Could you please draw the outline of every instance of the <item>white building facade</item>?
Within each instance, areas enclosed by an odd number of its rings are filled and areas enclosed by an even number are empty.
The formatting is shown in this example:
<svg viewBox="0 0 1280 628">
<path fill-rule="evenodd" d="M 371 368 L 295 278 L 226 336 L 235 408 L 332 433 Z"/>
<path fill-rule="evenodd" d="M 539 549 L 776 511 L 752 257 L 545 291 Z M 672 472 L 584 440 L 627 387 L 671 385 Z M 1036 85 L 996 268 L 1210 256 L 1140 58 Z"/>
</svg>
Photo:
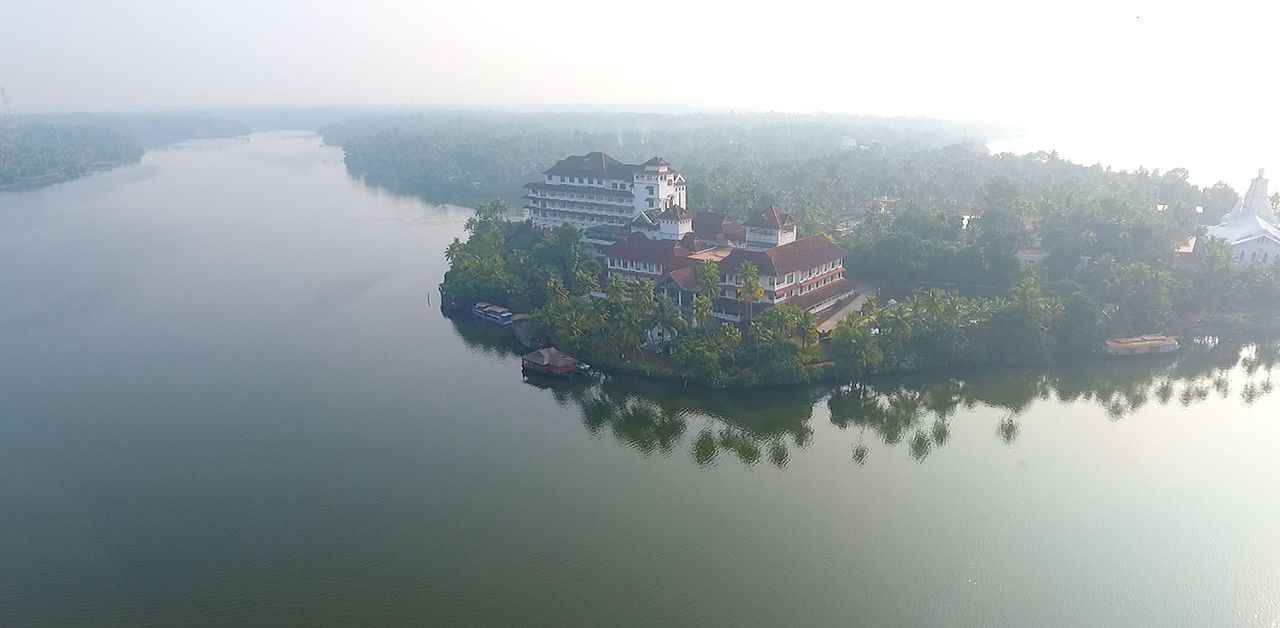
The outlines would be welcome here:
<svg viewBox="0 0 1280 628">
<path fill-rule="evenodd" d="M 1208 229 L 1207 235 L 1224 240 L 1230 246 L 1237 263 L 1241 265 L 1254 264 L 1270 265 L 1280 261 L 1280 228 L 1277 224 L 1277 216 L 1268 194 L 1268 183 L 1263 170 L 1259 170 L 1258 176 L 1252 181 L 1248 191 L 1221 223 Z"/>
<path fill-rule="evenodd" d="M 526 210 L 535 227 L 552 228 L 565 224 L 574 224 L 584 229 L 602 225 L 627 226 L 639 213 L 651 210 L 663 210 L 672 206 L 686 207 L 685 179 L 663 159 L 656 156 L 643 164 L 625 164 L 599 151 L 583 155 L 575 155 L 561 160 L 543 173 L 543 180 L 526 184 Z"/>
</svg>

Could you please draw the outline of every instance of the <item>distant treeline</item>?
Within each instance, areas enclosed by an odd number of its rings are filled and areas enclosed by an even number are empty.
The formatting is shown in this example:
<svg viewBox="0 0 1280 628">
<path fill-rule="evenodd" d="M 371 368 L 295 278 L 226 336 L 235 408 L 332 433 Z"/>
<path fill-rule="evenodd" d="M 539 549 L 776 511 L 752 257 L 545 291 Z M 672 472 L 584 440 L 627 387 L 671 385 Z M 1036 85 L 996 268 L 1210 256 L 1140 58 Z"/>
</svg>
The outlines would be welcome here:
<svg viewBox="0 0 1280 628">
<path fill-rule="evenodd" d="M 145 148 L 156 148 L 187 140 L 241 136 L 251 132 L 250 126 L 242 121 L 224 117 L 198 114 L 160 113 L 73 113 L 69 114 L 44 114 L 22 116 L 21 121 L 27 124 L 63 127 L 72 126 L 87 126 L 102 127 L 131 136 Z"/>
<path fill-rule="evenodd" d="M 438 202 L 476 204 L 499 197 L 517 204 L 523 184 L 538 178 L 541 172 L 565 156 L 599 150 L 625 161 L 638 163 L 658 154 L 672 162 L 689 180 L 690 205 L 697 209 L 731 209 L 745 211 L 795 177 L 795 167 L 818 158 L 845 159 L 864 153 L 891 159 L 956 143 L 981 142 L 986 128 L 933 120 L 867 117 L 844 115 L 728 114 L 529 113 L 459 112 L 426 112 L 408 115 L 371 117 L 321 129 L 327 143 L 344 146 L 349 169 L 357 176 Z"/>
<path fill-rule="evenodd" d="M 1202 189 L 1189 183 L 1186 171 L 1120 171 L 1072 163 L 1052 153 L 990 155 L 985 143 L 1001 131 L 987 126 L 912 118 L 885 118 L 847 115 L 731 114 L 605 114 L 457 112 L 426 112 L 407 115 L 369 117 L 321 129 L 327 143 L 343 146 L 349 171 L 367 181 L 438 202 L 475 205 L 499 196 L 518 206 L 522 186 L 565 155 L 601 150 L 625 161 L 637 161 L 663 155 L 688 177 L 690 209 L 722 211 L 740 217 L 773 203 L 791 210 L 808 232 L 832 231 L 861 216 L 879 197 L 957 218 L 973 213 L 982 200 L 986 185 L 996 180 L 1008 183 L 1022 200 L 1077 203 L 1089 198 L 1152 207 L 1158 204 L 1204 208 L 1203 221 L 1210 224 L 1233 204 L 1236 192 L 1224 183 Z"/>
<path fill-rule="evenodd" d="M 78 177 L 93 172 L 138 162 L 146 150 L 192 139 L 241 136 L 250 132 L 250 126 L 240 121 L 220 118 L 161 113 L 86 113 L 82 114 L 49 114 L 21 116 L 16 123 L 8 123 L 0 128 L 0 188 L 34 187 Z"/>
<path fill-rule="evenodd" d="M 136 162 L 142 157 L 144 150 L 137 140 L 125 133 L 104 127 L 92 126 L 35 124 L 14 128 L 0 128 L 0 187 L 17 187 L 27 185 L 38 185 L 81 176 L 89 172 Z"/>
</svg>

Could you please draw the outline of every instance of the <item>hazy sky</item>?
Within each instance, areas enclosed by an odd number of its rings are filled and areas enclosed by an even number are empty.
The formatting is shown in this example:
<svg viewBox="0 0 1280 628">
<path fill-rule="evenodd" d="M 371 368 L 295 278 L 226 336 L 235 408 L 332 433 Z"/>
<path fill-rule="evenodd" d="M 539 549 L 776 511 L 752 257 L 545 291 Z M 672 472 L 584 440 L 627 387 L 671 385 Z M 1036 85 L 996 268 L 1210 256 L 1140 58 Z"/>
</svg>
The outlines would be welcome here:
<svg viewBox="0 0 1280 628">
<path fill-rule="evenodd" d="M 1228 177 L 1237 185 L 1278 151 L 1242 139 L 1280 146 L 1275 118 L 1280 6 L 1275 2 L 1080 1 L 1060 2 L 776 2 L 489 2 L 238 0 L 0 0 L 0 80 L 18 112 L 27 111 L 368 103 L 509 106 L 571 103 L 705 106 L 800 111 L 835 111 L 990 120 L 1018 124 L 1080 159 L 1208 168 L 1197 177 Z"/>
</svg>

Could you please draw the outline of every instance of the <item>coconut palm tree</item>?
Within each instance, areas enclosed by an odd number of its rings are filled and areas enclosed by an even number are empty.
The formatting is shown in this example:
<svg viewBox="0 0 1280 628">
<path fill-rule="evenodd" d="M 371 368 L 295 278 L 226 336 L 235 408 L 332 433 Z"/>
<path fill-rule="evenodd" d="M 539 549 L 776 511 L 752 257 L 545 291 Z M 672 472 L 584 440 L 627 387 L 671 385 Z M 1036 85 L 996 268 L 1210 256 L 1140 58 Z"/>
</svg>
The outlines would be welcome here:
<svg viewBox="0 0 1280 628">
<path fill-rule="evenodd" d="M 548 303 L 557 304 L 561 304 L 568 301 L 568 293 L 562 280 L 557 276 L 546 277 L 546 299 Z"/>
<path fill-rule="evenodd" d="M 800 310 L 796 315 L 795 327 L 803 348 L 807 349 L 808 344 L 812 342 L 816 342 L 818 338 L 818 321 L 816 315 L 807 310 Z"/>
<path fill-rule="evenodd" d="M 582 336 L 586 332 L 590 325 L 588 313 L 584 308 L 570 306 L 563 309 L 554 320 L 554 327 L 557 338 L 571 342 Z"/>
<path fill-rule="evenodd" d="M 714 299 L 718 296 L 720 283 L 720 273 L 717 263 L 705 260 L 696 265 L 696 282 L 698 294 L 705 296 L 709 300 Z"/>
<path fill-rule="evenodd" d="M 642 278 L 633 284 L 631 291 L 632 304 L 637 308 L 638 312 L 641 316 L 649 316 L 653 311 L 655 304 L 655 287 L 652 281 L 647 278 Z"/>
<path fill-rule="evenodd" d="M 752 304 L 762 298 L 764 293 L 763 289 L 759 282 L 759 275 L 757 267 L 750 262 L 744 262 L 738 269 L 737 273 L 742 281 L 742 286 L 737 289 L 737 296 L 739 301 L 747 304 L 747 318 L 752 319 Z"/>
<path fill-rule="evenodd" d="M 611 274 L 609 277 L 606 292 L 606 302 L 615 308 L 619 308 L 630 297 L 630 288 L 620 274 Z"/>
<path fill-rule="evenodd" d="M 633 307 L 623 307 L 619 312 L 610 322 L 611 331 L 609 339 L 620 358 L 625 359 L 625 352 L 638 346 L 645 341 L 647 329 L 646 322 Z"/>
<path fill-rule="evenodd" d="M 698 327 L 703 327 L 714 315 L 714 310 L 709 299 L 704 295 L 700 294 L 694 299 L 693 310 L 693 318 Z"/>
<path fill-rule="evenodd" d="M 879 319 L 880 327 L 886 337 L 896 344 L 901 344 L 911 337 L 914 330 L 915 311 L 904 302 L 893 307 L 883 310 L 880 314 Z"/>
<path fill-rule="evenodd" d="M 870 331 L 867 319 L 852 314 L 839 321 L 831 337 L 834 352 L 839 362 L 843 362 L 847 372 L 861 374 L 882 362 L 884 354 Z"/>
<path fill-rule="evenodd" d="M 574 276 L 574 283 L 577 289 L 577 294 L 587 295 L 595 292 L 599 287 L 599 280 L 596 274 L 585 269 L 579 269 Z"/>
<path fill-rule="evenodd" d="M 664 294 L 657 298 L 650 316 L 650 329 L 658 329 L 662 331 L 665 343 L 669 344 L 687 325 L 686 321 L 682 318 L 679 308 L 670 297 Z"/>
</svg>

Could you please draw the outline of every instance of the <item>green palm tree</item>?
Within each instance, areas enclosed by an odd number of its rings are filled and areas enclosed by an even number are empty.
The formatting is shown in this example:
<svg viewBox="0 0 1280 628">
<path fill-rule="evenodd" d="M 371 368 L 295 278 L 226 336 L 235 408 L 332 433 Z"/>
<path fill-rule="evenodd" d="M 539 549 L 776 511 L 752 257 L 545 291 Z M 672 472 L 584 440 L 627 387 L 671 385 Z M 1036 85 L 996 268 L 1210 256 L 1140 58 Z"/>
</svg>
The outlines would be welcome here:
<svg viewBox="0 0 1280 628">
<path fill-rule="evenodd" d="M 871 333 L 866 319 L 855 315 L 851 315 L 839 321 L 831 337 L 833 352 L 848 374 L 862 374 L 883 361 L 884 355 L 875 338 Z"/>
<path fill-rule="evenodd" d="M 613 330 L 611 338 L 619 356 L 625 360 L 625 351 L 635 348 L 644 342 L 647 332 L 645 321 L 633 307 L 624 307 L 620 312 L 611 322 Z"/>
<path fill-rule="evenodd" d="M 796 317 L 796 330 L 801 340 L 802 348 L 807 348 L 808 344 L 812 342 L 816 342 L 818 338 L 818 321 L 816 315 L 807 310 L 800 310 Z"/>
<path fill-rule="evenodd" d="M 577 289 L 577 294 L 590 294 L 599 288 L 599 280 L 597 275 L 584 269 L 579 269 L 574 276 L 574 282 Z"/>
<path fill-rule="evenodd" d="M 911 337 L 914 330 L 913 320 L 915 316 L 914 312 L 905 304 L 901 304 L 886 309 L 880 313 L 880 325 L 886 336 L 894 343 L 899 345 Z"/>
<path fill-rule="evenodd" d="M 762 298 L 764 293 L 759 281 L 759 275 L 757 267 L 750 262 L 745 262 L 739 267 L 737 272 L 742 281 L 742 286 L 737 289 L 737 296 L 739 301 L 747 305 L 748 320 L 752 318 L 752 304 Z"/>
<path fill-rule="evenodd" d="M 562 280 L 556 276 L 551 276 L 546 279 L 546 295 L 548 303 L 559 304 L 567 302 L 568 298 L 568 293 Z"/>
<path fill-rule="evenodd" d="M 710 300 L 704 295 L 700 294 L 694 299 L 693 312 L 693 317 L 696 324 L 700 327 L 704 326 L 714 315 L 714 310 Z"/>
<path fill-rule="evenodd" d="M 620 307 L 630 297 L 630 288 L 620 274 L 611 274 L 609 277 L 606 292 L 606 302 L 615 308 Z"/>
<path fill-rule="evenodd" d="M 460 257 L 464 250 L 463 245 L 459 238 L 455 237 L 450 245 L 445 249 L 445 259 L 451 263 Z"/>
<path fill-rule="evenodd" d="M 590 325 L 586 310 L 578 307 L 568 307 L 556 317 L 554 324 L 557 338 L 571 342 L 582 336 L 587 330 Z"/>
<path fill-rule="evenodd" d="M 696 276 L 697 292 L 710 300 L 718 297 L 720 282 L 720 273 L 717 263 L 704 260 L 697 265 L 696 270 Z"/>
<path fill-rule="evenodd" d="M 632 286 L 631 293 L 632 302 L 642 316 L 647 316 L 652 313 L 655 303 L 655 287 L 653 282 L 647 278 L 641 278 Z"/>
<path fill-rule="evenodd" d="M 663 332 L 665 343 L 669 345 L 676 336 L 686 328 L 687 322 L 682 318 L 680 310 L 671 298 L 664 294 L 657 298 L 650 319 L 650 329 L 657 328 Z"/>
</svg>

